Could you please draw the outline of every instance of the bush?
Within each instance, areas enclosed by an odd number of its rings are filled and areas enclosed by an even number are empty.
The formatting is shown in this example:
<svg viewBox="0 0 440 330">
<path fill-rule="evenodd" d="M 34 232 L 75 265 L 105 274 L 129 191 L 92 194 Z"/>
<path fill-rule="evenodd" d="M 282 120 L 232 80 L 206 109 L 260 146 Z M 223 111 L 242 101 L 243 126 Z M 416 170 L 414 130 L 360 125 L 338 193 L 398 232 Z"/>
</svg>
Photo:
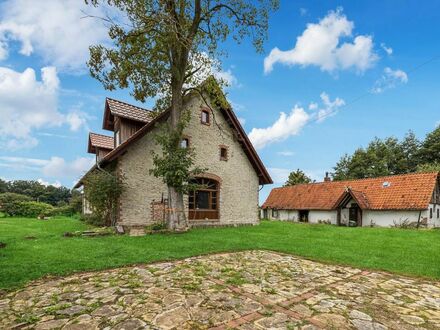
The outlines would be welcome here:
<svg viewBox="0 0 440 330">
<path fill-rule="evenodd" d="M 30 217 L 47 216 L 52 213 L 55 209 L 52 205 L 45 203 L 30 201 L 26 201 L 28 202 L 19 202 L 17 205 L 16 214 L 17 216 Z"/>
<path fill-rule="evenodd" d="M 3 193 L 1 194 L 0 195 L 0 210 L 9 216 L 13 216 L 20 215 L 19 212 L 20 206 L 19 204 L 23 202 L 30 202 L 32 199 L 28 196 L 23 195 L 14 193 Z"/>
</svg>

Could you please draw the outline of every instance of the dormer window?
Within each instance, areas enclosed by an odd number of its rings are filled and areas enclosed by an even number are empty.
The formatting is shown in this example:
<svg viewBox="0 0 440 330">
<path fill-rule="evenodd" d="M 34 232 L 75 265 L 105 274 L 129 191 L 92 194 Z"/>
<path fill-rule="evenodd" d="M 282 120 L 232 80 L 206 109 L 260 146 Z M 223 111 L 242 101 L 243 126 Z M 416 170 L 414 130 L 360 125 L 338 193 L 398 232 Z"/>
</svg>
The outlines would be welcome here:
<svg viewBox="0 0 440 330">
<path fill-rule="evenodd" d="M 211 124 L 210 123 L 210 115 L 208 110 L 202 110 L 201 113 L 201 123 L 207 125 Z"/>
</svg>

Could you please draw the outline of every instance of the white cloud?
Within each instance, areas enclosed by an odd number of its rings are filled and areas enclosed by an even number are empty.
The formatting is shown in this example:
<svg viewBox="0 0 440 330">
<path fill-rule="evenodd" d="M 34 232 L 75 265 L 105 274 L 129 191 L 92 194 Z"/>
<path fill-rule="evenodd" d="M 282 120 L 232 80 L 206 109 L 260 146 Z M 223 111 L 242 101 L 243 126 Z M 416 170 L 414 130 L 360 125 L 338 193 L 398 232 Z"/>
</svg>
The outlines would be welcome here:
<svg viewBox="0 0 440 330">
<path fill-rule="evenodd" d="M 54 156 L 50 158 L 47 162 L 42 168 L 42 173 L 47 177 L 63 178 L 64 177 L 76 177 L 81 175 L 91 168 L 95 161 L 94 158 L 84 157 L 80 157 L 75 159 L 74 161 L 68 162 L 63 158 Z"/>
<path fill-rule="evenodd" d="M 246 119 L 241 117 L 239 117 L 237 118 L 241 125 L 244 126 L 246 122 Z"/>
<path fill-rule="evenodd" d="M 295 153 L 291 151 L 281 151 L 276 153 L 279 155 L 288 157 L 296 155 L 295 154 Z"/>
<path fill-rule="evenodd" d="M 28 56 L 35 53 L 42 57 L 45 63 L 55 66 L 62 70 L 73 71 L 84 70 L 86 61 L 89 55 L 88 47 L 93 44 L 107 42 L 107 29 L 101 20 L 94 18 L 85 18 L 86 13 L 104 18 L 109 11 L 107 7 L 99 7 L 87 6 L 84 1 L 72 0 L 46 0 L 42 1 L 28 0 L 7 0 L 2 3 L 0 7 L 0 60 L 8 57 L 8 42 L 17 41 L 21 47 L 19 52 L 23 55 Z M 114 11 L 108 15 L 114 16 Z"/>
<path fill-rule="evenodd" d="M 371 91 L 372 93 L 377 94 L 382 93 L 386 90 L 391 89 L 396 87 L 400 84 L 405 84 L 409 81 L 407 73 L 399 69 L 393 71 L 390 67 L 386 67 L 381 78 L 376 81 Z"/>
<path fill-rule="evenodd" d="M 322 92 L 320 95 L 322 106 L 315 102 L 311 102 L 308 107 L 309 112 L 306 112 L 303 107 L 297 105 L 292 109 L 290 114 L 288 114 L 281 112 L 279 117 L 273 124 L 266 128 L 253 128 L 248 135 L 255 148 L 260 149 L 267 145 L 285 140 L 291 136 L 298 135 L 306 124 L 312 121 L 321 122 L 327 118 L 337 113 L 338 109 L 346 104 L 342 98 L 337 97 L 332 101 L 326 92 Z"/>
<path fill-rule="evenodd" d="M 58 111 L 58 96 L 60 84 L 55 67 L 45 67 L 41 69 L 41 80 L 37 79 L 35 71 L 31 68 L 28 68 L 22 72 L 18 72 L 8 68 L 0 67 L 0 112 L 1 116 L 0 127 L 0 148 L 13 150 L 33 147 L 38 144 L 38 140 L 32 136 L 32 130 L 37 129 L 59 126 L 65 123 L 69 124 L 72 131 L 76 131 L 80 127 L 85 125 L 87 117 L 83 112 L 74 109 L 66 115 L 63 114 Z"/>
<path fill-rule="evenodd" d="M 40 178 L 36 180 L 38 181 L 36 182 L 38 182 L 43 185 L 47 187 L 47 186 L 51 186 L 56 187 L 58 188 L 62 186 L 60 182 L 61 181 L 56 180 L 55 182 L 51 183 Z"/>
<path fill-rule="evenodd" d="M 257 149 L 262 148 L 271 143 L 282 141 L 290 137 L 298 134 L 310 119 L 310 115 L 302 108 L 296 105 L 288 115 L 283 112 L 280 113 L 280 117 L 276 120 L 274 124 L 266 128 L 253 128 L 249 134 L 250 140 Z"/>
<path fill-rule="evenodd" d="M 337 70 L 343 70 L 353 68 L 360 72 L 363 72 L 372 66 L 378 58 L 373 48 L 373 40 L 371 36 L 365 35 L 358 35 L 350 42 L 341 43 L 341 38 L 352 37 L 352 32 L 354 28 L 354 23 L 348 20 L 346 16 L 342 13 L 342 8 L 331 12 L 317 23 L 309 23 L 301 36 L 297 37 L 295 46 L 292 50 L 283 51 L 278 48 L 274 48 L 264 60 L 264 69 L 265 73 L 270 73 L 275 63 L 280 63 L 292 66 L 296 65 L 305 66 L 313 65 L 320 67 L 321 70 L 331 72 Z"/>
<path fill-rule="evenodd" d="M 383 50 L 388 54 L 386 55 L 392 55 L 393 51 L 394 50 L 390 47 L 387 47 L 385 43 L 381 43 L 380 45 Z"/>
<path fill-rule="evenodd" d="M 49 159 L 40 159 L 20 157 L 14 157 L 0 156 L 0 166 L 5 167 L 12 168 L 16 170 L 27 170 L 35 171 L 42 174 L 46 178 L 52 178 L 63 179 L 67 177 L 73 178 L 77 178 L 84 174 L 95 163 L 95 159 L 92 157 L 79 157 L 71 161 L 67 161 L 63 158 L 54 156 Z"/>
<path fill-rule="evenodd" d="M 336 97 L 334 101 L 331 101 L 329 95 L 325 92 L 321 92 L 320 96 L 323 106 L 318 110 L 317 115 L 317 122 L 321 122 L 327 118 L 336 114 L 339 108 L 345 105 L 345 101 L 342 99 L 338 97 Z M 310 110 L 310 106 L 309 104 L 309 108 Z"/>
</svg>

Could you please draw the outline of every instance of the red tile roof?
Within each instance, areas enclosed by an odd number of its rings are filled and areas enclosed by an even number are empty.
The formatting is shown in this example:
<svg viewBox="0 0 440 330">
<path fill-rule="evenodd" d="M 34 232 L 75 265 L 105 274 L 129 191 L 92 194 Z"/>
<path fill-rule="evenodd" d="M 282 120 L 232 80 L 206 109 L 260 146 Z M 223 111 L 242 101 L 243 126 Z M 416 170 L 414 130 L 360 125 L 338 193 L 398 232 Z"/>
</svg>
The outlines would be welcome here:
<svg viewBox="0 0 440 330">
<path fill-rule="evenodd" d="M 133 120 L 140 122 L 147 123 L 153 119 L 154 115 L 152 111 L 139 107 L 120 101 L 110 98 L 106 98 L 106 104 L 108 107 L 108 109 L 112 115 L 121 117 Z"/>
<path fill-rule="evenodd" d="M 360 207 L 364 209 L 381 210 L 414 209 L 414 210 L 427 209 L 432 197 L 433 192 L 436 184 L 439 179 L 439 175 L 436 171 L 435 173 L 417 173 L 365 179 L 304 184 L 273 189 L 262 207 L 267 208 L 302 210 L 328 210 L 335 209 L 338 204 L 344 198 L 343 194 L 351 193 L 352 197 L 358 201 Z"/>
<path fill-rule="evenodd" d="M 94 148 L 101 148 L 103 149 L 110 150 L 114 149 L 114 139 L 113 137 L 90 132 L 89 135 L 88 153 L 96 153 L 96 149 Z"/>
</svg>

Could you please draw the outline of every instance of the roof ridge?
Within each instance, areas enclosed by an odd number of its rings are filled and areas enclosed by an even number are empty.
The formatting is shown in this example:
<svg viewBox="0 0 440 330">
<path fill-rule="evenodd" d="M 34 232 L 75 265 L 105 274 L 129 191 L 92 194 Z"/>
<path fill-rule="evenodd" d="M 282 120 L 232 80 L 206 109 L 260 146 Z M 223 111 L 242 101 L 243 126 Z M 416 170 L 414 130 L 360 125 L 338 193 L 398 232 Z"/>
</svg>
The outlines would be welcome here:
<svg viewBox="0 0 440 330">
<path fill-rule="evenodd" d="M 91 132 L 90 130 L 89 135 L 92 134 L 101 136 L 110 138 L 114 139 L 114 136 L 109 135 L 105 135 L 100 133 Z"/>
<path fill-rule="evenodd" d="M 141 110 L 151 112 L 155 112 L 152 110 L 148 109 L 131 104 L 127 102 L 123 101 L 108 97 L 106 97 L 106 100 L 111 100 L 116 102 L 126 104 L 124 105 L 129 105 L 129 106 L 137 108 Z"/>
</svg>

